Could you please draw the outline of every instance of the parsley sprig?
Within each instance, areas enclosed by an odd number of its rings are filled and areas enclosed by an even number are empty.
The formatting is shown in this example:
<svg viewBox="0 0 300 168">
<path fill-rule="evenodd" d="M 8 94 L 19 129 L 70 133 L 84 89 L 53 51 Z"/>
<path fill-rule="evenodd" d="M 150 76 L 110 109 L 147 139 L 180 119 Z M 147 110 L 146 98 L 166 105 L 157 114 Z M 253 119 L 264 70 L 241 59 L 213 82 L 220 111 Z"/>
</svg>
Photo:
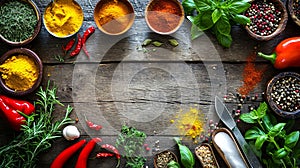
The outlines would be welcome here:
<svg viewBox="0 0 300 168">
<path fill-rule="evenodd" d="M 57 87 L 50 88 L 50 83 L 49 83 L 44 91 L 41 87 L 37 94 L 40 98 L 35 102 L 36 110 L 35 114 L 30 116 L 26 116 L 27 120 L 27 125 L 22 125 L 21 133 L 17 136 L 8 144 L 4 146 L 0 147 L 0 167 L 19 168 L 19 167 L 26 168 L 31 168 L 35 167 L 38 160 L 38 155 L 43 152 L 50 148 L 54 139 L 61 137 L 61 128 L 65 125 L 70 124 L 74 122 L 69 116 L 73 109 L 71 106 L 67 106 L 65 115 L 62 120 L 53 122 L 53 118 L 52 115 L 55 110 L 56 105 L 63 105 L 56 96 Z"/>
</svg>

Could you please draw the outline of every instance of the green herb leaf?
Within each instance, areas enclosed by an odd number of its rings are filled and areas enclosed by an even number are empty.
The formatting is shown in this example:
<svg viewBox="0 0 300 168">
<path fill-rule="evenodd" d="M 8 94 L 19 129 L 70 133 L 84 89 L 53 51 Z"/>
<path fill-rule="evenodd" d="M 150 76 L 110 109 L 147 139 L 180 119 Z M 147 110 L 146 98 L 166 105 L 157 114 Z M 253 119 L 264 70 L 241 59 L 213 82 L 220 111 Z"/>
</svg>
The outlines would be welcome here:
<svg viewBox="0 0 300 168">
<path fill-rule="evenodd" d="M 271 122 L 270 116 L 266 114 L 262 119 L 263 123 L 262 121 L 262 124 L 267 131 L 270 131 L 273 126 Z"/>
<path fill-rule="evenodd" d="M 257 115 L 260 119 L 261 118 L 266 115 L 267 109 L 268 111 L 268 106 L 266 102 L 262 102 L 262 104 L 261 102 L 257 110 Z"/>
<path fill-rule="evenodd" d="M 215 23 L 219 20 L 222 15 L 223 12 L 221 12 L 223 11 L 217 8 L 213 11 L 213 12 L 211 16 L 212 18 L 213 23 Z"/>
<path fill-rule="evenodd" d="M 249 18 L 243 15 L 237 14 L 233 16 L 233 20 L 237 23 L 244 25 L 246 25 L 246 24 L 251 22 L 250 18 Z"/>
<path fill-rule="evenodd" d="M 257 120 L 253 119 L 253 113 L 242 113 L 240 116 L 240 120 L 241 120 L 246 123 L 252 124 L 257 123 Z"/>
<path fill-rule="evenodd" d="M 174 138 L 174 139 L 179 147 L 180 155 L 181 162 L 185 168 L 193 168 L 194 164 L 195 164 L 195 160 L 193 155 L 189 148 L 186 146 L 181 144 L 181 142 L 179 138 Z"/>
<path fill-rule="evenodd" d="M 268 138 L 268 135 L 265 134 L 260 136 L 256 139 L 255 144 L 256 149 L 260 150 L 262 147 L 264 143 Z"/>
<path fill-rule="evenodd" d="M 217 34 L 216 35 L 218 40 L 221 45 L 228 48 L 230 47 L 232 43 L 232 39 L 231 35 L 228 35 L 219 33 Z"/>
<path fill-rule="evenodd" d="M 212 16 L 212 11 L 205 11 L 203 12 L 202 12 L 195 17 L 194 16 L 193 24 L 195 24 L 199 29 L 203 31 L 211 28 L 212 26 L 213 28 L 214 23 L 211 16 Z"/>
<path fill-rule="evenodd" d="M 234 2 L 229 6 L 228 10 L 230 10 L 237 14 L 239 14 L 247 10 L 251 5 L 245 1 L 238 1 Z"/>
<path fill-rule="evenodd" d="M 182 3 L 182 5 L 187 16 L 188 15 L 192 15 L 193 12 L 196 8 L 195 4 L 193 0 L 183 0 Z"/>
<path fill-rule="evenodd" d="M 299 131 L 295 131 L 286 136 L 285 140 L 284 145 L 290 148 L 291 148 L 295 147 L 299 139 Z"/>
<path fill-rule="evenodd" d="M 215 4 L 213 1 L 209 0 L 194 0 L 195 5 L 197 9 L 200 13 L 206 11 L 210 10 L 214 10 Z"/>
<path fill-rule="evenodd" d="M 192 24 L 191 31 L 191 39 L 193 40 L 199 37 L 205 33 L 199 29 L 196 25 Z"/>
<path fill-rule="evenodd" d="M 222 15 L 221 19 L 220 17 L 217 23 L 216 24 L 217 31 L 221 34 L 225 35 L 226 36 L 230 36 L 231 27 L 230 23 L 228 19 L 225 15 Z"/>
<path fill-rule="evenodd" d="M 282 149 L 279 149 L 273 153 L 273 158 L 272 156 L 273 160 L 275 160 L 281 159 L 287 156 L 288 154 L 288 153 L 284 148 L 280 148 Z"/>
<path fill-rule="evenodd" d="M 252 128 L 246 131 L 245 135 L 245 139 L 255 139 L 263 135 L 265 135 L 265 134 L 262 130 L 255 126 L 255 127 Z"/>
<path fill-rule="evenodd" d="M 280 133 L 283 129 L 286 124 L 287 123 L 279 123 L 277 124 L 273 127 L 271 128 L 268 134 L 269 136 L 274 137 L 278 135 L 279 133 L 280 135 Z"/>
</svg>

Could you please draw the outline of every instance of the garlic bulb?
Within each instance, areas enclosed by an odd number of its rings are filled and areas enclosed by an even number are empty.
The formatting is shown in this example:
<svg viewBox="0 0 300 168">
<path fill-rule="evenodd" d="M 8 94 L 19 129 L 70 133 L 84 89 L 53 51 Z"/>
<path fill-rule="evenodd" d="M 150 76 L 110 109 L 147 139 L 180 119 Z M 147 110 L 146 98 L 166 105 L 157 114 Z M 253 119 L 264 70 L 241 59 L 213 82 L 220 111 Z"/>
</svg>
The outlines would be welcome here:
<svg viewBox="0 0 300 168">
<path fill-rule="evenodd" d="M 80 133 L 77 128 L 78 127 L 71 125 L 66 126 L 63 130 L 63 135 L 65 138 L 65 139 L 69 140 L 73 140 L 80 137 Z"/>
</svg>

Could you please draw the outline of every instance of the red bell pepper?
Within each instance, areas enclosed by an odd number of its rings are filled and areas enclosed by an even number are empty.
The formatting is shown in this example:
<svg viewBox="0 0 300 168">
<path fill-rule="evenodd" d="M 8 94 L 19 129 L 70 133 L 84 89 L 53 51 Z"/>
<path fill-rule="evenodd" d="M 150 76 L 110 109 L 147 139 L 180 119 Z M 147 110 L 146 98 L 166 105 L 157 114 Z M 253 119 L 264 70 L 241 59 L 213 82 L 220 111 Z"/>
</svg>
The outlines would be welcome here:
<svg viewBox="0 0 300 168">
<path fill-rule="evenodd" d="M 266 55 L 260 52 L 258 52 L 258 56 L 260 56 L 266 59 L 271 61 L 273 63 L 275 68 L 279 69 L 283 69 L 291 67 L 300 67 L 300 37 L 290 37 L 292 38 L 288 38 L 280 42 L 276 47 L 273 54 L 269 55 Z"/>
<path fill-rule="evenodd" d="M 3 95 L 0 95 L 0 109 L 2 113 L 5 118 L 9 123 L 9 124 L 14 130 L 19 131 L 20 131 L 22 125 L 26 124 L 26 118 L 18 112 L 21 112 L 28 116 L 32 114 L 35 110 L 35 109 L 34 105 L 29 102 L 22 100 L 18 100 L 7 97 Z"/>
</svg>

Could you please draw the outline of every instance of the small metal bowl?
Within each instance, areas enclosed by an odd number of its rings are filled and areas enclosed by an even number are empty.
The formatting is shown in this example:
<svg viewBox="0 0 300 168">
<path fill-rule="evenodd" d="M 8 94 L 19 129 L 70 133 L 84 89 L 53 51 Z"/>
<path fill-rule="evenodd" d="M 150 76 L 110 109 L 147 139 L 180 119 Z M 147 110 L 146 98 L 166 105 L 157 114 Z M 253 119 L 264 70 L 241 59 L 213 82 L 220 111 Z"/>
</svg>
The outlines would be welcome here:
<svg viewBox="0 0 300 168">
<path fill-rule="evenodd" d="M 268 82 L 265 95 L 266 97 L 266 99 L 271 109 L 278 115 L 284 118 L 293 119 L 299 118 L 300 116 L 300 90 L 300 74 L 299 74 L 295 72 L 282 72 L 275 76 Z M 297 90 L 291 90 L 291 86 L 292 82 L 290 82 L 286 83 L 283 87 L 283 89 L 285 88 L 288 90 L 295 92 L 295 94 L 298 94 L 297 98 L 294 99 L 296 100 L 291 100 L 289 101 L 297 102 L 298 102 L 298 109 L 293 111 L 282 110 L 284 109 L 277 103 L 281 100 L 275 99 L 272 95 L 276 93 L 274 92 L 279 92 L 276 94 L 281 94 L 285 91 L 277 91 L 275 87 L 274 86 L 283 79 L 285 78 L 289 78 L 290 77 L 291 79 L 295 79 L 297 84 L 296 89 Z M 286 96 L 285 96 L 283 101 L 285 102 L 282 102 L 288 104 L 286 103 L 290 100 L 286 100 L 289 98 Z"/>
<path fill-rule="evenodd" d="M 170 159 L 168 163 L 173 160 L 177 162 L 178 162 L 178 158 L 177 157 L 172 151 L 166 150 L 161 152 L 160 152 L 156 154 L 155 153 L 154 160 L 154 166 L 155 168 L 159 168 L 158 163 L 158 161 L 157 160 L 160 155 L 168 155 L 173 157 L 173 158 L 171 161 Z M 163 167 L 167 167 L 167 165 L 163 165 Z"/>
<path fill-rule="evenodd" d="M 19 0 L 22 2 L 28 3 L 34 10 L 37 17 L 37 23 L 34 30 L 33 34 L 28 39 L 18 42 L 11 41 L 7 39 L 3 36 L 0 33 L 0 39 L 4 41 L 6 43 L 10 45 L 15 47 L 19 47 L 27 44 L 34 40 L 39 33 L 41 28 L 41 14 L 39 9 L 35 3 L 31 0 Z M 4 0 L 0 2 L 0 6 L 7 2 L 9 2 L 9 0 Z"/>
<path fill-rule="evenodd" d="M 131 3 L 127 0 L 118 0 L 118 5 L 122 5 L 122 6 L 127 8 L 128 12 L 125 16 L 119 17 L 117 18 L 113 16 L 109 15 L 106 16 L 102 18 L 99 17 L 99 12 L 103 11 L 103 7 L 107 5 L 109 4 L 107 3 L 115 3 L 114 1 L 108 0 L 100 0 L 96 5 L 94 11 L 94 20 L 99 30 L 104 33 L 110 35 L 120 35 L 128 31 L 132 26 L 134 22 L 135 18 L 134 9 Z M 105 19 L 109 20 L 105 23 L 106 24 L 100 23 L 100 19 Z"/>
<path fill-rule="evenodd" d="M 299 27 L 300 25 L 300 18 L 299 18 L 295 15 L 294 6 L 294 2 L 297 0 L 289 0 L 288 3 L 288 10 L 291 17 L 294 23 L 298 25 Z"/>
<path fill-rule="evenodd" d="M 24 96 L 29 94 L 36 90 L 39 86 L 42 80 L 43 72 L 43 65 L 41 60 L 36 53 L 29 49 L 25 48 L 16 48 L 6 52 L 0 59 L 0 65 L 1 65 L 9 58 L 14 55 L 21 54 L 25 55 L 32 59 L 35 63 L 37 67 L 39 72 L 37 80 L 35 82 L 31 88 L 27 90 L 23 91 L 17 91 L 10 88 L 6 85 L 4 80 L 3 80 L 0 72 L 0 88 L 6 93 L 13 96 Z"/>
<path fill-rule="evenodd" d="M 260 41 L 267 41 L 272 39 L 276 36 L 280 34 L 285 28 L 288 20 L 288 14 L 286 9 L 285 6 L 281 0 L 266 0 L 266 2 L 272 2 L 279 11 L 281 11 L 281 19 L 278 26 L 275 31 L 268 35 L 259 35 L 255 33 L 251 30 L 250 29 L 249 25 L 246 25 L 245 28 L 249 35 L 253 38 Z M 256 2 L 263 1 L 261 0 L 252 0 L 250 3 L 252 4 Z M 250 9 L 251 8 L 249 8 L 245 13 Z"/>
<path fill-rule="evenodd" d="M 45 9 L 44 13 L 43 14 L 43 24 L 45 27 L 48 33 L 55 37 L 60 38 L 67 38 L 72 36 L 78 32 L 82 26 L 84 19 L 84 13 L 82 8 L 79 3 L 74 0 L 72 2 L 74 6 L 78 8 L 80 11 L 82 15 L 82 16 L 83 17 L 79 18 L 76 19 L 80 19 L 80 23 L 76 29 L 72 32 L 69 34 L 64 35 L 60 35 L 54 32 L 53 33 L 49 27 L 51 25 L 48 25 L 45 17 L 46 15 L 47 9 L 51 8 L 52 7 L 56 7 L 54 6 L 55 1 L 51 1 L 47 6 Z M 61 32 L 62 31 L 66 30 L 64 28 L 60 28 Z M 57 1 L 55 2 L 59 4 L 61 0 L 60 1 L 56 0 Z M 67 13 L 70 11 L 65 11 L 65 13 Z"/>
<path fill-rule="evenodd" d="M 164 7 L 161 3 L 160 5 L 160 0 L 151 0 L 146 7 L 145 12 L 145 16 L 146 22 L 148 26 L 153 32 L 164 35 L 168 35 L 173 33 L 177 31 L 180 27 L 182 24 L 184 20 L 184 10 L 181 4 L 178 0 L 167 0 L 163 2 L 168 3 L 169 3 L 176 7 L 179 13 L 178 14 L 174 14 L 169 12 L 163 11 L 164 12 L 156 11 L 155 11 L 154 7 L 156 6 L 160 6 L 160 9 Z M 163 25 L 167 22 L 166 18 L 170 18 L 175 22 L 171 24 L 173 25 L 167 26 Z"/>
</svg>

